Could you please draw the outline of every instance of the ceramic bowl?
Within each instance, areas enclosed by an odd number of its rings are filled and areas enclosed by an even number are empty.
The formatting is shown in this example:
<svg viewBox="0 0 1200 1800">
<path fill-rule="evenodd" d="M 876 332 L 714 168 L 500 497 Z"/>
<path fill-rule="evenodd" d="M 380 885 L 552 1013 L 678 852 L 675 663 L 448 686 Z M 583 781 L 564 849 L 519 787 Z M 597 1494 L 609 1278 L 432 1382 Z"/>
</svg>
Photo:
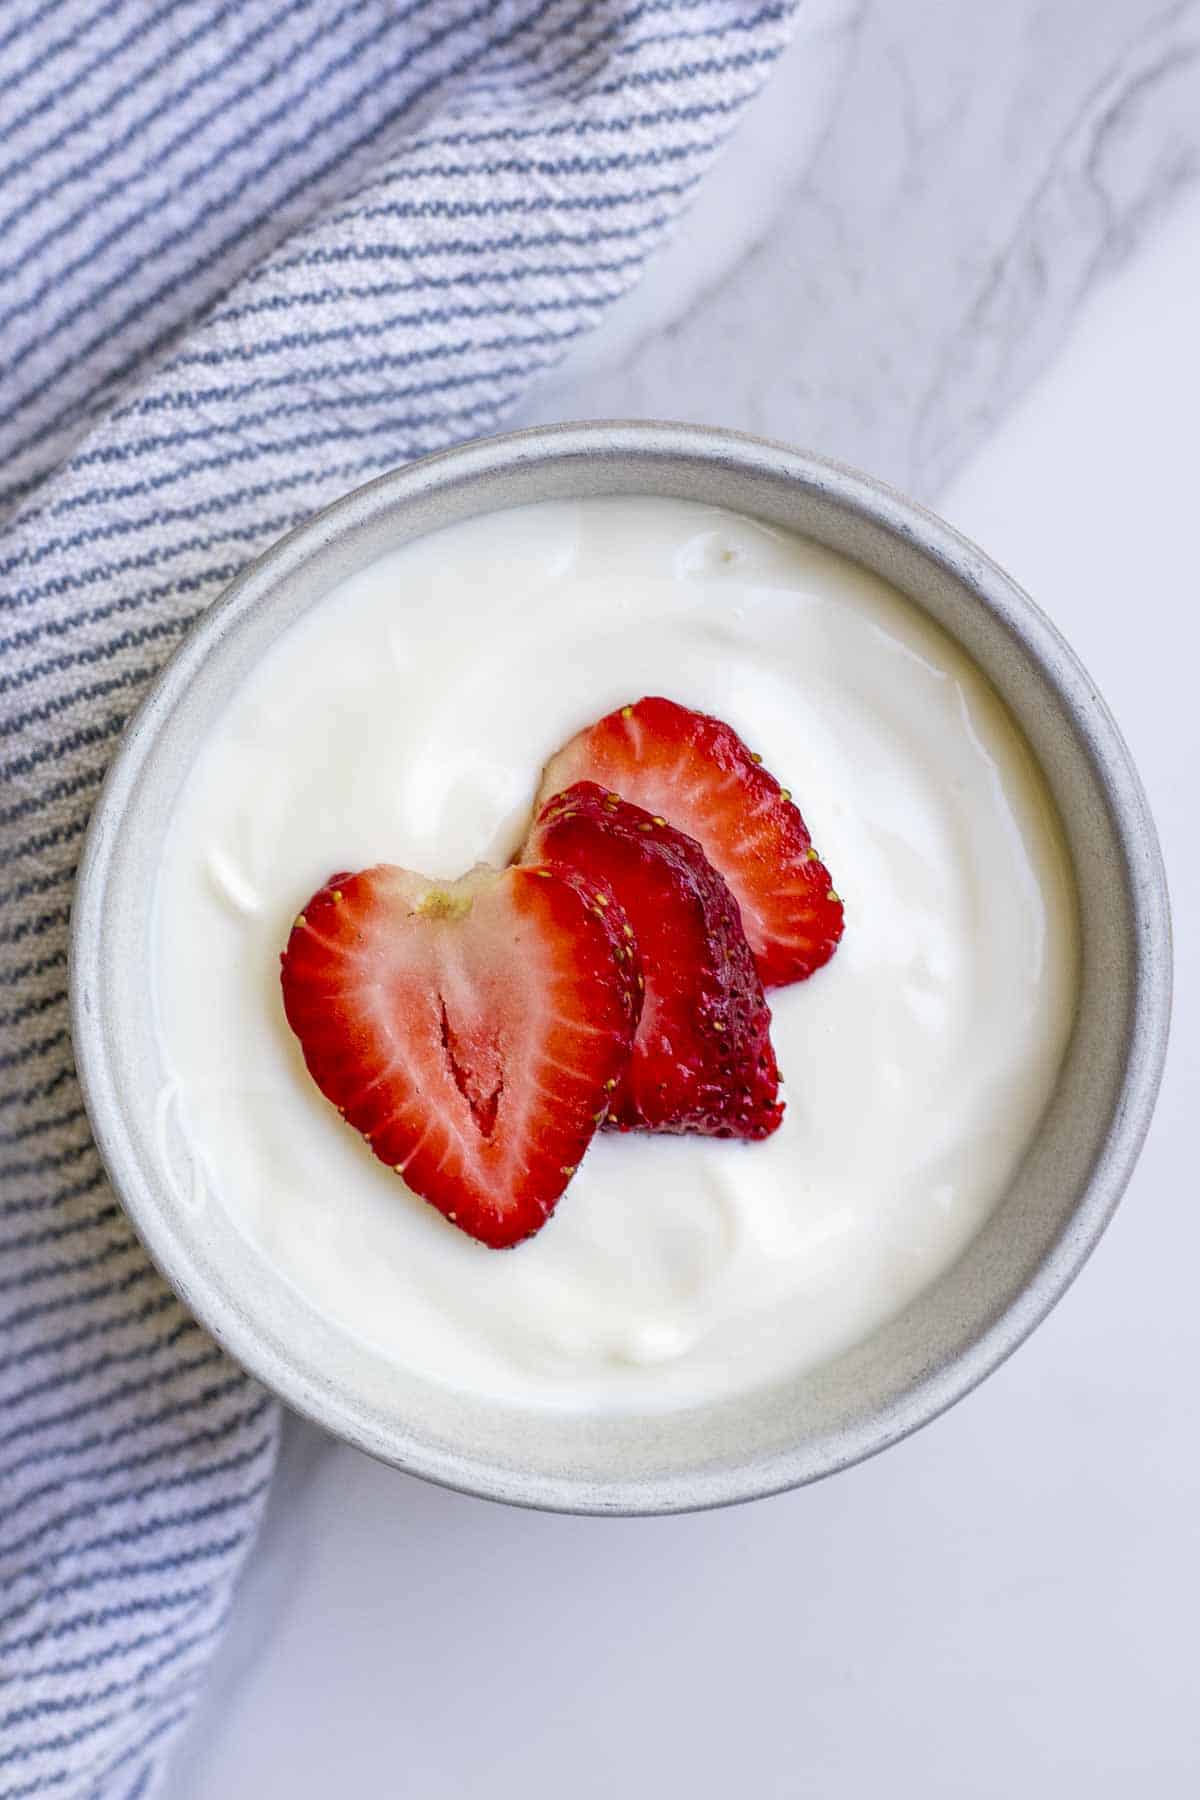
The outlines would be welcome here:
<svg viewBox="0 0 1200 1800">
<path fill-rule="evenodd" d="M 182 643 L 128 729 L 94 813 L 79 876 L 73 923 L 73 1020 L 77 1061 L 95 1137 L 115 1188 L 152 1256 L 191 1310 L 235 1358 L 292 1406 L 352 1444 L 400 1468 L 476 1494 L 544 1508 L 629 1514 L 682 1510 L 748 1499 L 810 1481 L 875 1453 L 942 1412 L 996 1367 L 1048 1312 L 1088 1257 L 1126 1185 L 1149 1121 L 1163 1061 L 1170 1005 L 1170 928 L 1163 872 L 1152 821 L 1128 752 L 1092 681 L 1048 620 L 993 562 L 934 516 L 861 474 L 788 448 L 719 430 L 652 424 L 595 424 L 529 431 L 468 445 L 391 473 L 348 495 L 283 539 L 240 576 Z M 883 576 L 935 619 L 976 660 L 1024 730 L 1060 812 L 1078 889 L 1082 955 L 1077 1017 L 1058 1087 L 1016 1179 L 958 1262 L 892 1321 L 831 1363 L 734 1400 L 650 1418 L 507 1410 L 425 1380 L 323 1322 L 215 1204 L 193 1204 L 184 1147 L 167 1143 L 155 1120 L 165 1082 L 147 978 L 156 869 L 173 806 L 203 733 L 244 673 L 284 629 L 346 577 L 388 549 L 471 515 L 549 498 L 634 494 L 671 496 L 725 507 L 807 536 Z"/>
</svg>

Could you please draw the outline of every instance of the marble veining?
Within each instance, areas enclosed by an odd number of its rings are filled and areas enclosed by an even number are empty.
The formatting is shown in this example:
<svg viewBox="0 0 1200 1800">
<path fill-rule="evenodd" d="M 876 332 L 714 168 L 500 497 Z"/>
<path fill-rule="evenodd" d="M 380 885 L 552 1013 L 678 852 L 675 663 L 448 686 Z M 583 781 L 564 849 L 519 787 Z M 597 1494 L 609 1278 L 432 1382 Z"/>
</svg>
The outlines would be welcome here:
<svg viewBox="0 0 1200 1800">
<path fill-rule="evenodd" d="M 1058 350 L 1082 302 L 1200 169 L 1200 0 L 1017 0 L 1004 7 L 950 8 L 931 0 L 821 0 L 804 15 L 794 45 L 685 222 L 640 289 L 525 407 L 521 422 L 596 416 L 672 417 L 729 424 L 800 443 L 861 465 L 923 498 L 933 498 Z"/>
</svg>

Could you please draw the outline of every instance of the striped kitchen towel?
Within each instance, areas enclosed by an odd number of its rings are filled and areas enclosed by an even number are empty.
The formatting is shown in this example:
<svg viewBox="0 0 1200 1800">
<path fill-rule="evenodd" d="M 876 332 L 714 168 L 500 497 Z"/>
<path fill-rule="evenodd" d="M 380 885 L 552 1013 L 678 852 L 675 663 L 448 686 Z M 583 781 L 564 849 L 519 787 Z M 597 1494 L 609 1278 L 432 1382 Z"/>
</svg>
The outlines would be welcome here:
<svg viewBox="0 0 1200 1800">
<path fill-rule="evenodd" d="M 0 1796 L 141 1796 L 152 1792 L 221 1629 L 272 1478 L 275 1408 L 206 1338 L 152 1271 L 104 1182 L 73 1077 L 66 1010 L 66 935 L 72 880 L 89 809 L 123 721 L 190 621 L 255 553 L 314 508 L 386 467 L 496 426 L 533 381 L 630 286 L 784 44 L 792 5 L 735 0 L 76 0 L 2 0 L 0 29 Z"/>
</svg>

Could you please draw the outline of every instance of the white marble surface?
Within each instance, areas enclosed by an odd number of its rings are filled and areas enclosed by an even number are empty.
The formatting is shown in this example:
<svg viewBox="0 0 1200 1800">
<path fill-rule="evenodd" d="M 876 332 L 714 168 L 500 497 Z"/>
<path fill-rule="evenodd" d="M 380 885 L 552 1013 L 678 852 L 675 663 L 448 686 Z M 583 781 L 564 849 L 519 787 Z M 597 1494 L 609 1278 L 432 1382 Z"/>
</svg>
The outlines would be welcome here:
<svg viewBox="0 0 1200 1800">
<path fill-rule="evenodd" d="M 1138 244 L 1200 167 L 1200 0 L 1006 0 L 1005 5 L 918 0 L 809 0 L 793 47 L 652 274 L 525 412 L 525 419 L 652 416 L 723 422 L 810 446 L 865 467 L 922 498 L 931 500 L 1058 349 L 1085 298 Z"/>
<path fill-rule="evenodd" d="M 835 450 L 929 496 L 1031 587 L 1089 663 L 1133 743 L 1161 824 L 1179 925 L 1177 1023 L 1160 1111 L 1128 1198 L 1089 1268 L 1044 1328 L 981 1391 L 919 1437 L 820 1487 L 733 1512 L 660 1521 L 573 1520 L 493 1508 L 397 1476 L 294 1426 L 263 1539 L 170 1789 L 171 1800 L 488 1795 L 503 1800 L 687 1794 L 693 1800 L 921 1795 L 926 1800 L 1193 1798 L 1200 1789 L 1200 1671 L 1194 1649 L 1200 1563 L 1199 1307 L 1200 1212 L 1192 1118 L 1200 1075 L 1200 957 L 1189 925 L 1200 911 L 1193 775 L 1200 760 L 1194 421 L 1200 410 L 1200 192 L 1177 194 L 1200 152 L 1200 6 L 1052 2 L 961 8 L 819 0 L 811 62 L 797 52 L 647 285 L 530 410 L 530 417 L 649 412 L 721 420 Z"/>
</svg>

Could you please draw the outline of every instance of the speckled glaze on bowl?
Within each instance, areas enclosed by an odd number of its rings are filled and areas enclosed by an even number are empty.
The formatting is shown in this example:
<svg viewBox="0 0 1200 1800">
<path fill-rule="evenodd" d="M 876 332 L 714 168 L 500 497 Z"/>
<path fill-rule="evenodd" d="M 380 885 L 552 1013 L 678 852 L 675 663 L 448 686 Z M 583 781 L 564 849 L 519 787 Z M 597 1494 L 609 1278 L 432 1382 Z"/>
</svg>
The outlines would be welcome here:
<svg viewBox="0 0 1200 1800">
<path fill-rule="evenodd" d="M 601 423 L 530 431 L 470 444 L 387 475 L 347 496 L 284 538 L 241 576 L 182 643 L 128 729 L 92 818 L 75 897 L 72 952 L 73 1027 L 77 1061 L 95 1137 L 115 1188 L 151 1254 L 192 1311 L 241 1363 L 292 1406 L 349 1442 L 397 1467 L 471 1493 L 547 1509 L 630 1514 L 686 1510 L 753 1498 L 816 1479 L 873 1454 L 935 1417 L 990 1373 L 1042 1319 L 1083 1265 L 1123 1192 L 1150 1120 L 1165 1051 L 1171 990 L 1170 926 L 1164 876 L 1153 823 L 1127 750 L 1092 682 L 1051 624 L 1000 569 L 937 518 L 861 474 L 785 447 L 727 432 L 673 425 Z M 200 739 L 239 679 L 275 638 L 342 579 L 388 549 L 470 515 L 543 499 L 632 494 L 669 496 L 723 506 L 810 537 L 877 572 L 929 613 L 976 660 L 1024 729 L 1060 811 L 1079 893 L 1082 955 L 1078 1015 L 1058 1089 L 1016 1180 L 961 1259 L 893 1321 L 829 1364 L 733 1401 L 647 1418 L 508 1409 L 427 1381 L 345 1336 L 316 1314 L 213 1202 L 195 1203 L 185 1147 L 162 1130 L 164 1076 L 148 981 L 154 884 L 164 832 Z"/>
</svg>

